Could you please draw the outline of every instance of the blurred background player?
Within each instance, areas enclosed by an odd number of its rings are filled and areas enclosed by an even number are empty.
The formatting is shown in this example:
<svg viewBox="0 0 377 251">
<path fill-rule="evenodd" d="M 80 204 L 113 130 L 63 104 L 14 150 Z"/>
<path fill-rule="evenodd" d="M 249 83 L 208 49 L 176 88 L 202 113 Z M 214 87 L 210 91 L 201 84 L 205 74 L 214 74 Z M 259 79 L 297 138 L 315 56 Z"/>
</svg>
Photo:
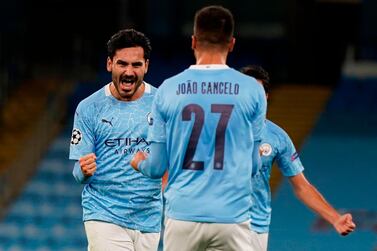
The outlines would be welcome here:
<svg viewBox="0 0 377 251">
<path fill-rule="evenodd" d="M 234 21 L 232 13 L 227 9 L 220 6 L 208 6 L 196 11 L 194 23 L 194 33 L 192 37 L 192 47 L 197 62 L 184 71 L 164 81 L 156 93 L 152 109 L 153 123 L 149 130 L 148 138 L 151 142 L 152 151 L 146 161 L 139 162 L 145 158 L 145 154 L 137 153 L 132 162 L 132 166 L 148 176 L 161 177 L 169 166 L 168 184 L 165 189 L 166 213 L 164 240 L 164 251 L 225 250 L 230 251 L 251 250 L 249 214 L 251 190 L 251 176 L 252 170 L 249 163 L 257 165 L 260 160 L 258 148 L 266 114 L 266 99 L 262 86 L 253 79 L 226 65 L 228 53 L 232 51 L 235 43 L 233 35 Z"/>
<path fill-rule="evenodd" d="M 142 33 L 131 29 L 126 29 L 114 34 L 107 43 L 108 56 L 107 61 L 107 70 L 112 74 L 112 82 L 108 84 L 78 104 L 74 118 L 73 133 L 70 148 L 70 159 L 77 160 L 74 167 L 73 174 L 77 182 L 85 184 L 82 194 L 83 219 L 90 250 L 127 250 L 146 251 L 157 250 L 159 239 L 162 206 L 161 193 L 161 179 L 151 179 L 135 171 L 128 163 L 135 151 L 149 151 L 148 144 L 146 140 L 148 127 L 148 116 L 156 89 L 142 80 L 148 69 L 151 47 L 149 39 Z"/>
<path fill-rule="evenodd" d="M 266 120 L 266 127 L 262 134 L 262 140 L 260 148 L 262 167 L 252 178 L 253 202 L 251 209 L 251 223 L 253 240 L 258 240 L 254 243 L 256 250 L 267 250 L 269 228 L 271 217 L 271 194 L 269 182 L 271 170 L 275 159 L 281 172 L 284 176 L 289 177 L 289 180 L 297 197 L 307 206 L 322 217 L 332 225 L 339 234 L 346 235 L 353 231 L 355 227 L 351 214 L 340 215 L 324 198 L 318 191 L 306 178 L 303 173 L 304 168 L 301 162 L 298 154 L 288 134 L 281 128 L 269 120 Z M 258 65 L 249 65 L 241 69 L 242 72 L 257 79 L 263 86 L 268 99 L 270 79 L 268 72 Z"/>
</svg>

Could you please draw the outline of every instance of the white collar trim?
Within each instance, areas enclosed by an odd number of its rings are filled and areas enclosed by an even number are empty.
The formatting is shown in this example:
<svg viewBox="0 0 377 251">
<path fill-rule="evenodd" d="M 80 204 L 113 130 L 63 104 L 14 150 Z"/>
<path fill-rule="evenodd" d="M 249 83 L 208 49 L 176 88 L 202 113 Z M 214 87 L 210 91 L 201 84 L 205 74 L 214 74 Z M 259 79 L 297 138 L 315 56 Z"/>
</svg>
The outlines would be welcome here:
<svg viewBox="0 0 377 251">
<path fill-rule="evenodd" d="M 143 81 L 145 85 L 145 88 L 144 93 L 151 93 L 151 85 L 144 81 Z"/>
<path fill-rule="evenodd" d="M 112 82 L 108 83 L 105 87 L 105 95 L 107 96 L 111 96 L 110 85 Z"/>
<path fill-rule="evenodd" d="M 193 69 L 207 70 L 220 69 L 227 69 L 230 67 L 224 64 L 204 64 L 202 65 L 192 65 L 188 68 Z"/>
</svg>

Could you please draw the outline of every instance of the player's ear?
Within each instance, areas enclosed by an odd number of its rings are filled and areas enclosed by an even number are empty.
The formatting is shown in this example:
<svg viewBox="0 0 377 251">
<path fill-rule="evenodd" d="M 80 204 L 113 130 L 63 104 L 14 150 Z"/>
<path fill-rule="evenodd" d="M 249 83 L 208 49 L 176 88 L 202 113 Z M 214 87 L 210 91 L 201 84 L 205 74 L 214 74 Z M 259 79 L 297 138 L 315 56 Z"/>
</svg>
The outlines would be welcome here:
<svg viewBox="0 0 377 251">
<path fill-rule="evenodd" d="M 197 44 L 197 40 L 195 36 L 193 35 L 190 37 L 192 38 L 192 42 L 191 47 L 193 50 L 196 49 Z"/>
<path fill-rule="evenodd" d="M 148 71 L 149 63 L 149 59 L 146 59 L 145 62 L 145 70 L 144 74 L 146 74 Z"/>
<path fill-rule="evenodd" d="M 111 72 L 112 70 L 112 60 L 109 56 L 107 59 L 107 66 L 106 67 L 108 72 Z"/>
<path fill-rule="evenodd" d="M 232 38 L 228 45 L 228 51 L 231 52 L 233 51 L 235 43 L 235 39 L 233 36 Z"/>
</svg>

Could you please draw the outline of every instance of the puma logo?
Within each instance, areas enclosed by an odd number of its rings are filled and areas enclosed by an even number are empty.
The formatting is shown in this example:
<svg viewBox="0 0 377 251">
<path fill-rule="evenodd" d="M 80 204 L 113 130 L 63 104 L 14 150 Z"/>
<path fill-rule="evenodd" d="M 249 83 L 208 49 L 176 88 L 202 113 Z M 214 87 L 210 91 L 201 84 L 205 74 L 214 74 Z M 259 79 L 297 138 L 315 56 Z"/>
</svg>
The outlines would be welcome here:
<svg viewBox="0 0 377 251">
<path fill-rule="evenodd" d="M 113 127 L 112 121 L 113 119 L 112 117 L 110 121 L 105 119 L 100 120 L 104 123 L 107 123 L 111 126 Z"/>
</svg>

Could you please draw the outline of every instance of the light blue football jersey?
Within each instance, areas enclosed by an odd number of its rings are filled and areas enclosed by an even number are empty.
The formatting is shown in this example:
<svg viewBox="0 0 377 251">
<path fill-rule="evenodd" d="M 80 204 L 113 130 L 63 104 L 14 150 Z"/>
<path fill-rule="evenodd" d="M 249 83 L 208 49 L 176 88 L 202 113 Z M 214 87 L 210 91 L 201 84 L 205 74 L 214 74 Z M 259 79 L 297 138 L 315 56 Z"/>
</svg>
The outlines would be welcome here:
<svg viewBox="0 0 377 251">
<path fill-rule="evenodd" d="M 262 154 L 261 158 L 262 162 L 262 168 L 252 178 L 252 192 L 253 197 L 252 206 L 250 210 L 251 216 L 251 227 L 255 232 L 262 233 L 268 232 L 271 218 L 271 194 L 269 182 L 270 178 L 271 169 L 275 160 L 277 161 L 277 165 L 284 176 L 294 176 L 304 171 L 304 168 L 299 158 L 299 156 L 288 134 L 281 128 L 269 120 L 266 120 L 266 127 L 262 134 L 262 141 L 260 147 Z"/>
<path fill-rule="evenodd" d="M 251 156 L 255 140 L 259 139 L 263 130 L 266 110 L 266 100 L 263 88 L 254 78 L 245 75 L 225 65 L 195 65 L 175 76 L 166 80 L 158 89 L 152 108 L 153 125 L 149 128 L 148 141 L 166 144 L 169 163 L 169 176 L 167 186 L 165 190 L 166 208 L 166 216 L 173 219 L 198 222 L 237 223 L 249 220 L 249 211 L 251 200 L 251 164 L 253 160 Z"/>
<path fill-rule="evenodd" d="M 156 89 L 145 82 L 145 91 L 142 97 L 134 101 L 126 102 L 120 101 L 112 96 L 108 85 L 81 101 L 76 110 L 74 118 L 74 127 L 70 147 L 70 159 L 77 160 L 82 156 L 91 153 L 96 155 L 97 170 L 83 189 L 82 195 L 83 221 L 98 220 L 113 223 L 128 228 L 148 232 L 159 232 L 161 223 L 162 200 L 161 191 L 161 179 L 152 179 L 137 172 L 130 166 L 130 160 L 137 151 L 150 152 L 149 144 L 147 140 L 148 124 L 148 117 Z"/>
</svg>

